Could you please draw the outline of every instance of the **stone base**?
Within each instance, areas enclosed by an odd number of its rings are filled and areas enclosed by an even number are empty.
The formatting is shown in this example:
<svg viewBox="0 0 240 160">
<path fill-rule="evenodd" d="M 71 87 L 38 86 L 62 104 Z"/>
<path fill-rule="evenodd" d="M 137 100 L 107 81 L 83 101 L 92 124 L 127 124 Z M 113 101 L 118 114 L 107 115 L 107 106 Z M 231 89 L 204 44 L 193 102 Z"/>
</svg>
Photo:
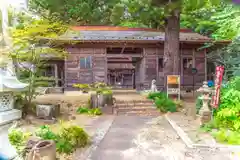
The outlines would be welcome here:
<svg viewBox="0 0 240 160">
<path fill-rule="evenodd" d="M 205 124 L 211 121 L 212 116 L 212 112 L 210 111 L 204 111 L 200 113 L 200 117 L 201 125 Z"/>
<path fill-rule="evenodd" d="M 22 115 L 22 112 L 21 111 L 16 109 L 13 109 L 11 110 L 3 112 L 0 112 L 0 126 L 3 125 L 13 122 L 13 121 L 21 119 Z"/>
<path fill-rule="evenodd" d="M 36 107 L 36 114 L 38 118 L 45 119 L 50 119 L 57 118 L 60 114 L 60 105 L 39 105 L 39 103 Z"/>
<path fill-rule="evenodd" d="M 63 88 L 61 87 L 49 87 L 47 93 L 50 94 L 62 94 L 63 92 Z"/>
</svg>

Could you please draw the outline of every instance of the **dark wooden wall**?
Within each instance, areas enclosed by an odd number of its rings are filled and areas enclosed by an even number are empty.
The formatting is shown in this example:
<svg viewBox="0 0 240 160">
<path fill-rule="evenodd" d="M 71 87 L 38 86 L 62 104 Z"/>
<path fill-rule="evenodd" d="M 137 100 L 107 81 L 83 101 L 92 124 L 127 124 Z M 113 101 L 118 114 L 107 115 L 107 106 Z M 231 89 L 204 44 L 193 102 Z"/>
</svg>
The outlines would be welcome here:
<svg viewBox="0 0 240 160">
<path fill-rule="evenodd" d="M 78 83 L 84 83 L 89 84 L 93 82 L 106 82 L 107 78 L 107 76 L 106 71 L 107 73 L 106 55 L 105 48 L 84 48 L 68 47 L 67 50 L 69 54 L 65 61 L 65 87 L 71 87 L 73 84 Z M 80 58 L 87 57 L 89 56 L 93 57 L 92 58 L 92 67 L 87 69 L 84 69 L 80 68 Z"/>
<path fill-rule="evenodd" d="M 69 52 L 69 56 L 65 60 L 65 87 L 71 87 L 75 83 L 107 82 L 107 65 L 106 48 L 110 45 L 104 44 L 91 44 L 84 44 L 82 45 L 69 46 L 65 48 Z M 198 48 L 202 46 L 199 45 L 187 44 L 180 44 L 180 51 L 181 55 L 180 58 L 181 78 L 181 83 L 183 87 L 188 88 L 192 88 L 193 84 L 197 87 L 197 86 L 201 86 L 206 77 L 206 55 L 205 50 L 198 51 Z M 129 45 L 135 47 L 144 47 L 143 52 L 143 58 L 137 61 L 135 65 L 135 84 L 138 90 L 142 84 L 145 89 L 150 89 L 152 79 L 157 79 L 157 85 L 163 88 L 164 84 L 164 77 L 162 76 L 162 72 L 159 68 L 159 58 L 163 58 L 163 45 L 142 45 L 134 44 Z M 198 73 L 193 77 L 190 72 L 183 70 L 183 59 L 187 58 L 192 58 L 193 67 L 198 68 Z M 88 69 L 80 69 L 80 58 L 88 56 L 92 56 L 92 68 Z M 125 83 L 130 85 L 130 76 L 128 81 L 126 77 Z M 111 47 L 124 47 L 120 44 L 116 45 Z"/>
</svg>

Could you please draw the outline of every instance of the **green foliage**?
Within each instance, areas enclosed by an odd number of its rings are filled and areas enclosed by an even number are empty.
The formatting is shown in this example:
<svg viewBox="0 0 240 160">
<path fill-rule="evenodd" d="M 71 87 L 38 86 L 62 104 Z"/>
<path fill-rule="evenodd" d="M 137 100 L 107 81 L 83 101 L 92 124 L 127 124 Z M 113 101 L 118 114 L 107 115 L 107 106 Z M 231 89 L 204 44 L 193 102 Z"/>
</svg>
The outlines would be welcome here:
<svg viewBox="0 0 240 160">
<path fill-rule="evenodd" d="M 25 149 L 28 138 L 31 136 L 31 133 L 27 133 L 22 131 L 21 129 L 13 127 L 14 128 L 10 128 L 8 135 L 9 140 L 11 145 L 15 147 L 16 150 L 19 155 L 19 156 L 24 157 L 25 155 Z"/>
<path fill-rule="evenodd" d="M 104 1 L 100 0 L 76 0 L 72 1 L 58 0 L 30 0 L 30 5 L 31 10 L 36 12 L 42 16 L 42 17 L 56 20 L 61 20 L 70 24 L 81 25 L 89 25 L 110 24 L 112 18 L 113 22 L 118 16 L 119 18 L 118 14 L 122 14 L 123 10 L 122 9 L 121 4 L 119 4 L 120 0 L 108 0 Z"/>
<path fill-rule="evenodd" d="M 97 94 L 105 94 L 112 95 L 112 91 L 111 87 L 107 86 L 107 84 L 102 82 L 95 82 L 97 83 L 93 83 L 91 86 L 91 90 L 96 91 Z"/>
<path fill-rule="evenodd" d="M 159 97 L 160 98 L 166 97 L 165 96 L 165 94 L 161 92 L 151 92 L 153 93 L 149 93 L 147 97 L 148 99 L 155 100 L 155 98 Z"/>
<path fill-rule="evenodd" d="M 82 114 L 87 114 L 88 113 L 90 109 L 86 107 L 80 107 L 77 109 L 77 113 Z"/>
<path fill-rule="evenodd" d="M 184 26 L 194 28 L 202 28 L 211 27 L 210 31 L 214 31 L 213 29 L 215 24 L 211 23 L 210 17 L 219 7 L 219 0 L 176 0 L 169 3 L 164 2 L 166 1 L 146 0 L 109 0 L 105 1 L 97 0 L 77 0 L 73 1 L 55 0 L 30 0 L 30 8 L 35 11 L 42 16 L 46 18 L 56 19 L 61 20 L 70 24 L 81 25 L 107 25 L 105 24 L 133 27 L 140 27 L 159 28 L 164 27 L 164 22 L 166 17 L 171 14 L 173 10 L 177 9 L 181 10 L 183 22 Z M 198 23 L 199 21 L 199 26 L 203 27 L 198 27 Z"/>
<path fill-rule="evenodd" d="M 80 107 L 77 109 L 77 113 L 82 114 L 97 115 L 102 115 L 102 111 L 98 108 L 89 109 L 89 108 L 84 107 Z"/>
<path fill-rule="evenodd" d="M 239 92 L 240 77 L 237 77 L 233 78 L 222 87 L 221 92 L 220 100 L 220 104 L 219 108 L 215 110 L 214 119 L 209 123 L 202 126 L 201 130 L 208 132 L 212 131 L 212 135 L 216 138 L 216 140 L 223 143 L 234 144 L 240 144 L 239 138 L 240 138 L 240 108 L 240 90 Z M 218 129 L 215 131 L 211 129 L 213 129 Z"/>
<path fill-rule="evenodd" d="M 213 129 L 217 129 L 218 127 L 216 122 L 213 118 L 211 121 L 201 126 L 200 130 L 204 132 L 211 132 Z"/>
<path fill-rule="evenodd" d="M 32 18 L 33 19 L 23 19 L 28 21 L 26 22 L 24 21 L 22 26 L 12 29 L 13 46 L 14 44 L 13 50 L 11 56 L 13 60 L 21 66 L 16 68 L 19 80 L 29 84 L 26 91 L 23 92 L 23 116 L 25 117 L 28 113 L 29 108 L 30 108 L 32 103 L 32 99 L 37 95 L 36 88 L 40 86 L 48 86 L 55 80 L 51 77 L 43 77 L 42 72 L 47 65 L 48 61 L 49 60 L 42 58 L 49 55 L 50 52 L 52 56 L 59 58 L 64 58 L 66 54 L 61 48 L 58 49 L 50 47 L 50 42 L 45 43 L 41 42 L 40 38 L 44 37 L 49 38 L 55 38 L 59 35 L 64 33 L 66 31 L 67 27 L 60 22 L 53 22 L 48 20 L 42 19 L 37 20 Z M 24 64 L 30 64 L 28 65 L 22 65 Z"/>
<path fill-rule="evenodd" d="M 95 109 L 91 109 L 89 112 L 89 114 L 94 115 L 102 115 L 102 111 L 98 108 L 93 108 Z"/>
<path fill-rule="evenodd" d="M 88 92 L 90 89 L 90 85 L 88 84 L 73 84 L 73 87 L 78 88 L 82 91 L 84 92 Z"/>
<path fill-rule="evenodd" d="M 59 136 L 52 131 L 51 130 L 49 126 L 45 125 L 43 126 L 42 126 L 36 130 L 35 135 L 36 133 L 36 136 L 40 137 L 45 140 L 52 140 L 57 141 L 58 137 Z"/>
<path fill-rule="evenodd" d="M 234 131 L 222 129 L 218 130 L 220 131 L 214 132 L 212 134 L 216 139 L 219 142 L 225 143 L 233 145 L 239 145 L 240 143 L 240 132 L 238 131 Z"/>
<path fill-rule="evenodd" d="M 215 119 L 218 124 L 219 127 L 224 128 L 225 128 L 237 131 L 240 129 L 240 117 L 239 119 L 240 111 L 240 92 L 238 87 L 240 80 L 240 79 L 238 76 L 227 83 L 225 89 L 224 87 L 221 91 L 220 103 L 221 101 L 219 108 L 216 112 L 215 115 Z"/>
<path fill-rule="evenodd" d="M 78 126 L 74 125 L 70 125 L 72 126 L 63 126 L 60 131 L 59 135 L 67 141 L 71 143 L 71 145 L 75 148 L 80 148 L 84 147 L 88 144 L 89 140 L 89 138 L 87 134 L 83 129 Z"/>
<path fill-rule="evenodd" d="M 202 106 L 202 100 L 199 98 L 202 96 L 198 96 L 196 102 L 196 111 L 198 115 L 199 113 L 199 112 Z"/>
<path fill-rule="evenodd" d="M 72 153 L 76 148 L 80 148 L 84 147 L 88 144 L 89 140 L 89 138 L 87 134 L 83 129 L 76 125 L 72 125 L 62 124 L 62 125 L 58 133 L 54 133 L 50 128 L 49 126 L 43 126 L 39 128 L 36 132 L 36 136 L 37 136 L 45 140 L 51 140 L 55 141 L 56 145 L 57 152 L 61 153 L 68 154 Z"/>
<path fill-rule="evenodd" d="M 148 98 L 149 99 L 150 99 L 154 100 L 155 104 L 160 111 L 165 113 L 166 112 L 175 112 L 177 111 L 176 104 L 174 101 L 169 98 L 168 98 L 166 94 L 161 92 L 156 92 L 152 93 L 149 93 Z"/>
<path fill-rule="evenodd" d="M 240 48 L 240 39 L 234 39 L 232 43 L 227 46 L 220 49 L 214 51 L 209 54 L 208 57 L 211 60 L 217 65 L 224 65 L 225 70 L 224 77 L 226 81 L 232 77 L 240 76 L 240 66 L 239 68 L 240 60 L 240 54 L 239 56 Z"/>
<path fill-rule="evenodd" d="M 233 39 L 237 37 L 240 32 L 240 8 L 238 5 L 226 4 L 222 6 L 222 11 L 218 12 L 214 15 L 212 16 L 211 20 L 216 22 L 216 24 L 218 27 L 216 31 L 212 34 L 212 37 L 216 39 Z"/>
<path fill-rule="evenodd" d="M 92 91 L 96 91 L 97 94 L 105 94 L 112 95 L 112 91 L 111 87 L 107 86 L 107 84 L 105 83 L 99 82 L 94 83 L 89 85 L 90 84 L 74 84 L 73 87 L 78 88 L 84 92 Z"/>
</svg>

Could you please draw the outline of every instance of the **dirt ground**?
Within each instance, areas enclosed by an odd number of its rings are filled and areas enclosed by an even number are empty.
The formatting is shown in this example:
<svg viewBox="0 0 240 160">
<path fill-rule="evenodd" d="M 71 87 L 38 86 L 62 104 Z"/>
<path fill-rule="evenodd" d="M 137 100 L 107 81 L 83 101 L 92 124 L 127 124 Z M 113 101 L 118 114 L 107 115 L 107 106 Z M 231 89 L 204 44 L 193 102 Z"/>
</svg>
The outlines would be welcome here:
<svg viewBox="0 0 240 160">
<path fill-rule="evenodd" d="M 35 102 L 44 104 L 46 103 L 53 104 L 66 103 L 70 103 L 75 106 L 78 105 L 80 105 L 87 102 L 89 100 L 90 96 L 89 94 L 82 94 L 81 92 L 77 92 L 73 91 L 74 92 L 67 92 L 63 94 L 48 94 L 37 96 L 35 100 L 34 100 Z"/>
</svg>

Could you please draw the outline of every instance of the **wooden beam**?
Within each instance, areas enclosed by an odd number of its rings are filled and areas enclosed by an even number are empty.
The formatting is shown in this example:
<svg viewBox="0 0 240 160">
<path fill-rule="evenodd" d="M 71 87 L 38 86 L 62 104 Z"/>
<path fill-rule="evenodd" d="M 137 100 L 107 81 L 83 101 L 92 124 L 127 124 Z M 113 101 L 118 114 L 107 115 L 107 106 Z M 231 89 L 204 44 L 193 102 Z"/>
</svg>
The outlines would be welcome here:
<svg viewBox="0 0 240 160">
<path fill-rule="evenodd" d="M 120 54 L 124 54 L 123 53 L 126 47 L 126 43 L 125 42 L 124 47 L 123 46 Z"/>
<path fill-rule="evenodd" d="M 143 55 L 141 54 L 107 54 L 105 55 L 109 58 L 123 58 L 136 57 L 143 57 Z"/>
</svg>

